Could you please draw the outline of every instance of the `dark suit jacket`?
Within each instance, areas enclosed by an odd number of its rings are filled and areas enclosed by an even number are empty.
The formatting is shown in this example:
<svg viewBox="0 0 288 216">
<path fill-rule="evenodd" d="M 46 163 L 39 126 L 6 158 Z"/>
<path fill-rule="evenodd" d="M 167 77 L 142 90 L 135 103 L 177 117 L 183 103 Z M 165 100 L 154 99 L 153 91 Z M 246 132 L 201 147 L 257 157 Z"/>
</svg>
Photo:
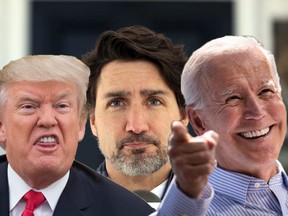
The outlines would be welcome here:
<svg viewBox="0 0 288 216">
<path fill-rule="evenodd" d="M 67 184 L 62 192 L 55 210 L 53 216 L 99 216 L 146 216 L 155 211 L 147 203 L 129 191 L 123 188 L 84 165 L 76 161 L 74 161 Z M 5 155 L 0 156 L 0 216 L 9 216 L 9 196 L 7 172 L 7 160 Z"/>
</svg>

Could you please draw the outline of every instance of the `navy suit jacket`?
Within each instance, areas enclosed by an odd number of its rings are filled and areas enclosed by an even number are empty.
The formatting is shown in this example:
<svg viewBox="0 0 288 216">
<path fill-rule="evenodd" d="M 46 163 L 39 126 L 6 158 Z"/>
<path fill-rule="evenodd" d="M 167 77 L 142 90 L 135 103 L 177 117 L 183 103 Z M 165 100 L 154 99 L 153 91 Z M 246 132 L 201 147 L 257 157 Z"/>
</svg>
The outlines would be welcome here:
<svg viewBox="0 0 288 216">
<path fill-rule="evenodd" d="M 131 192 L 111 181 L 100 174 L 97 173 L 93 170 L 77 161 L 74 161 L 72 168 L 70 170 L 70 175 L 67 183 L 60 197 L 55 210 L 53 216 L 63 216 L 67 215 L 72 216 L 141 216 L 146 216 L 155 211 L 143 200 Z M 0 216 L 9 216 L 9 196 L 7 172 L 7 167 L 8 163 L 5 155 L 0 156 Z"/>
</svg>

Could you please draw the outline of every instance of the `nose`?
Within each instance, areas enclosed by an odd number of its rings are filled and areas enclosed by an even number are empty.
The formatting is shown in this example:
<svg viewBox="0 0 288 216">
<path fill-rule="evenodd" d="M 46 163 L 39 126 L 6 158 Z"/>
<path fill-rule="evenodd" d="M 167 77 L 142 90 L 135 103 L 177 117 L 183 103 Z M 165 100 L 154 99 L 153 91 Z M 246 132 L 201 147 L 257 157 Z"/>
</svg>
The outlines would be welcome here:
<svg viewBox="0 0 288 216">
<path fill-rule="evenodd" d="M 49 128 L 54 126 L 58 123 L 57 122 L 53 108 L 54 107 L 49 106 L 45 106 L 40 109 L 39 114 L 37 125 L 37 126 L 42 127 Z"/>
<path fill-rule="evenodd" d="M 245 107 L 244 118 L 248 120 L 252 119 L 256 120 L 259 120 L 264 117 L 264 108 L 263 106 L 265 105 L 263 100 L 257 96 L 250 96 L 246 101 L 244 105 Z"/>
<path fill-rule="evenodd" d="M 129 111 L 127 115 L 126 130 L 126 131 L 136 133 L 134 134 L 139 134 L 147 131 L 149 127 L 148 124 L 144 109 L 145 108 L 143 108 L 139 106 L 133 106 Z"/>
</svg>

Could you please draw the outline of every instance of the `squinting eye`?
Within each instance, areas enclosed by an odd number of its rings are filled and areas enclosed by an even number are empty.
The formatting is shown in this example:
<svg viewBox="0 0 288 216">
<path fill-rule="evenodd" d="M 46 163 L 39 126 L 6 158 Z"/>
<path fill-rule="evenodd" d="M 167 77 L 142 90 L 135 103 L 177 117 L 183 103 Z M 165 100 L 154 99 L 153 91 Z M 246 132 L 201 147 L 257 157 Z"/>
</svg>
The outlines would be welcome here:
<svg viewBox="0 0 288 216">
<path fill-rule="evenodd" d="M 273 90 L 269 89 L 265 89 L 263 90 L 258 94 L 261 95 L 265 94 L 265 95 L 269 94 L 273 94 L 275 92 Z"/>
<path fill-rule="evenodd" d="M 228 103 L 235 100 L 239 100 L 241 98 L 235 95 L 232 96 L 231 96 L 226 99 L 226 103 Z"/>
<path fill-rule="evenodd" d="M 26 105 L 22 105 L 21 108 L 22 109 L 30 109 L 34 108 L 34 106 L 30 104 L 24 104 Z"/>
<path fill-rule="evenodd" d="M 29 104 L 22 104 L 19 108 L 19 113 L 25 115 L 29 115 L 34 113 L 37 108 L 37 105 Z"/>
<path fill-rule="evenodd" d="M 57 108 L 60 112 L 65 112 L 69 111 L 71 107 L 69 103 L 60 103 L 56 106 Z"/>
<path fill-rule="evenodd" d="M 66 108 L 70 106 L 67 104 L 59 104 L 58 107 L 61 108 Z"/>
</svg>

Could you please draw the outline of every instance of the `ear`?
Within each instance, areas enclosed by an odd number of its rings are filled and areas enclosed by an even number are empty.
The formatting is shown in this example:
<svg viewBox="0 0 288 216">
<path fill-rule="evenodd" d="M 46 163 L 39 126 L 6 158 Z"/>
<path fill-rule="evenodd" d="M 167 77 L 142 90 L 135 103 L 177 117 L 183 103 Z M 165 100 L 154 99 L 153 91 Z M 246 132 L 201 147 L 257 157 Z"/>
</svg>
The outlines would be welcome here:
<svg viewBox="0 0 288 216">
<path fill-rule="evenodd" d="M 181 118 L 180 121 L 186 126 L 188 126 L 189 121 L 188 116 L 185 109 L 182 111 L 180 111 Z"/>
<path fill-rule="evenodd" d="M 6 140 L 5 128 L 1 120 L 0 122 L 0 142 L 3 146 L 4 148 L 4 142 L 5 144 Z"/>
<path fill-rule="evenodd" d="M 97 137 L 98 135 L 96 125 L 96 119 L 94 114 L 90 116 L 90 124 L 91 130 L 93 134 L 93 135 Z"/>
<path fill-rule="evenodd" d="M 83 139 L 85 134 L 86 128 L 86 126 L 87 118 L 82 117 L 84 118 L 80 120 L 79 125 L 79 129 L 78 138 L 79 142 Z"/>
<path fill-rule="evenodd" d="M 197 111 L 192 108 L 193 107 L 188 107 L 187 110 L 187 112 L 190 123 L 197 135 L 201 135 L 205 133 L 206 132 L 205 128 L 205 124 L 203 120 Z"/>
</svg>

